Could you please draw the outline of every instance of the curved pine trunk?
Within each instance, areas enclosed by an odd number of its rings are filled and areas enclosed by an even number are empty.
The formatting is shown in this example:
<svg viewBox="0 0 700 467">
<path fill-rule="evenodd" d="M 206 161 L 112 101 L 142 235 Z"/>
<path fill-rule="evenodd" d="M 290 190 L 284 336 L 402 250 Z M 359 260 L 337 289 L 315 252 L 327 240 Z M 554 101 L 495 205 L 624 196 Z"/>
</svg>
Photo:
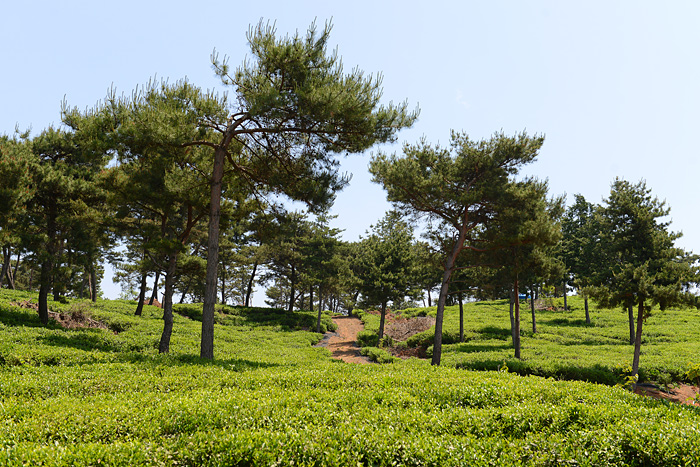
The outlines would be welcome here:
<svg viewBox="0 0 700 467">
<path fill-rule="evenodd" d="M 172 253 L 170 256 L 166 272 L 165 281 L 165 289 L 163 299 L 163 314 L 164 326 L 159 345 L 159 353 L 169 353 L 169 348 L 173 327 L 173 303 L 172 299 L 174 288 L 174 279 L 177 262 L 177 253 Z"/>
</svg>

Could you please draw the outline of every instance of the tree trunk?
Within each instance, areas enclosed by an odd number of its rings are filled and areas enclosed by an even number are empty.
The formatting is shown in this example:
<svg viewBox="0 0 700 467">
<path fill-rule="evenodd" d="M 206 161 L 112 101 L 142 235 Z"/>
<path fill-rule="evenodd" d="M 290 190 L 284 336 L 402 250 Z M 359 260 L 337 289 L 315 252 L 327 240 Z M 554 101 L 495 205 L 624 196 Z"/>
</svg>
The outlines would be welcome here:
<svg viewBox="0 0 700 467">
<path fill-rule="evenodd" d="M 515 329 L 514 308 L 515 300 L 513 291 L 511 288 L 510 293 L 510 301 L 509 308 L 510 318 L 511 330 L 512 344 L 515 348 Z"/>
<path fill-rule="evenodd" d="M 56 240 L 57 228 L 56 224 L 57 208 L 54 204 L 49 204 L 47 211 L 47 227 L 48 241 L 46 245 L 45 257 L 41 267 L 40 280 L 40 287 L 38 301 L 38 313 L 42 324 L 47 326 L 49 317 L 48 314 L 48 295 L 52 285 L 54 263 L 57 250 Z"/>
<path fill-rule="evenodd" d="M 9 246 L 5 245 L 2 247 L 3 257 L 2 269 L 0 272 L 0 288 L 2 287 L 4 278 L 8 276 L 8 272 L 10 269 L 11 258 L 11 254 Z"/>
<path fill-rule="evenodd" d="M 92 258 L 90 261 L 90 283 L 91 301 L 96 303 L 97 299 L 97 279 L 95 263 Z"/>
<path fill-rule="evenodd" d="M 430 289 L 428 287 L 427 291 L 428 301 L 428 307 L 432 307 L 432 305 Z"/>
<path fill-rule="evenodd" d="M 294 304 L 296 292 L 295 288 L 296 284 L 296 271 L 293 265 L 291 268 L 290 283 L 290 294 L 288 308 L 288 313 L 292 313 L 294 308 Z"/>
<path fill-rule="evenodd" d="M 320 328 L 322 313 L 321 308 L 319 305 L 317 316 L 316 332 L 319 333 L 320 333 Z"/>
<path fill-rule="evenodd" d="M 140 287 L 137 306 L 135 313 L 136 316 L 141 316 L 144 304 L 147 285 L 147 273 L 143 271 L 140 283 Z"/>
<path fill-rule="evenodd" d="M 148 305 L 153 305 L 155 299 L 156 300 L 157 299 L 158 289 L 158 285 L 160 277 L 160 270 L 157 270 L 155 276 L 152 292 Z"/>
<path fill-rule="evenodd" d="M 533 288 L 532 286 L 530 290 L 531 296 L 530 304 L 532 319 L 532 325 L 533 333 L 537 333 L 535 307 L 534 292 Z"/>
<path fill-rule="evenodd" d="M 463 299 L 461 293 L 458 296 L 459 309 L 460 313 L 459 334 L 459 339 L 460 343 L 464 343 L 464 318 L 463 303 Z"/>
<path fill-rule="evenodd" d="M 40 286 L 38 300 L 38 313 L 42 324 L 47 326 L 49 317 L 48 312 L 48 296 L 51 286 L 51 281 L 53 265 L 52 259 L 47 259 L 42 263 L 40 277 Z"/>
<path fill-rule="evenodd" d="M 245 301 L 245 306 L 248 307 L 250 306 L 250 301 L 252 294 L 253 286 L 257 268 L 258 264 L 257 260 L 253 264 L 253 270 L 249 279 L 246 292 Z"/>
<path fill-rule="evenodd" d="M 584 303 L 585 313 L 586 323 L 589 324 L 591 323 L 590 318 L 589 310 L 588 297 L 584 295 Z"/>
<path fill-rule="evenodd" d="M 628 306 L 628 317 L 629 323 L 630 339 L 630 343 L 631 345 L 635 345 L 635 332 L 634 319 L 633 304 L 630 303 Z"/>
<path fill-rule="evenodd" d="M 563 291 L 564 307 L 564 311 L 568 311 L 567 296 L 567 285 L 566 281 L 564 281 L 563 286 Z"/>
<path fill-rule="evenodd" d="M 641 299 L 638 305 L 637 326 L 635 337 L 634 346 L 634 353 L 632 369 L 632 376 L 638 375 L 639 363 L 641 348 L 642 328 L 644 317 L 644 303 Z"/>
<path fill-rule="evenodd" d="M 164 326 L 159 345 L 159 353 L 169 353 L 169 348 L 173 327 L 173 303 L 172 301 L 174 285 L 174 279 L 177 263 L 177 253 L 171 253 L 165 275 L 165 288 L 163 298 L 163 314 Z"/>
<path fill-rule="evenodd" d="M 386 314 L 386 307 L 387 303 L 386 302 L 382 302 L 381 306 L 380 323 L 379 328 L 378 337 L 380 341 L 384 336 L 385 318 Z"/>
<path fill-rule="evenodd" d="M 21 258 L 21 251 L 18 251 L 15 265 L 14 270 L 12 273 L 12 280 L 10 285 L 13 290 L 15 290 L 16 286 L 15 282 L 17 276 Z"/>
<path fill-rule="evenodd" d="M 515 358 L 519 359 L 521 358 L 520 325 L 520 314 L 519 291 L 519 287 L 518 274 L 516 273 L 514 284 L 514 296 L 515 300 L 514 305 L 514 324 Z"/>
<path fill-rule="evenodd" d="M 432 365 L 440 365 L 442 345 L 442 335 L 443 329 L 444 309 L 448 293 L 449 283 L 456 261 L 457 257 L 462 249 L 466 234 L 466 227 L 463 226 L 459 233 L 458 237 L 453 246 L 451 251 L 446 259 L 437 307 L 436 315 L 435 332 L 433 348 L 433 354 L 431 362 Z"/>
<path fill-rule="evenodd" d="M 311 285 L 309 291 L 309 297 L 310 311 L 314 312 L 313 305 L 313 289 L 314 289 L 313 285 Z"/>
<path fill-rule="evenodd" d="M 225 288 L 226 273 L 226 269 L 224 266 L 221 270 L 221 273 L 219 279 L 220 283 L 221 303 L 222 305 L 226 305 Z"/>
<path fill-rule="evenodd" d="M 226 153 L 225 142 L 215 149 L 213 171 L 212 169 L 211 186 L 210 219 L 208 228 L 207 261 L 205 290 L 202 319 L 202 329 L 200 353 L 200 357 L 211 360 L 214 358 L 214 311 L 216 300 L 216 291 L 220 225 L 222 183 Z M 229 134 L 225 138 L 230 138 Z"/>
</svg>

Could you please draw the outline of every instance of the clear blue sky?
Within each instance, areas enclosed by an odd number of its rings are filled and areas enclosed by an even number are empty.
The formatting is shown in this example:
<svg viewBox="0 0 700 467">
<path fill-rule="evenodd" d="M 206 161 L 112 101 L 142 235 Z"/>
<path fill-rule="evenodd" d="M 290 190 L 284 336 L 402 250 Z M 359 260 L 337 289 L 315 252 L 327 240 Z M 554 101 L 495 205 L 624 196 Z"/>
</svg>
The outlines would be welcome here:
<svg viewBox="0 0 700 467">
<path fill-rule="evenodd" d="M 581 193 L 590 201 L 601 203 L 616 175 L 634 182 L 644 178 L 654 194 L 670 204 L 673 230 L 684 232 L 678 245 L 700 253 L 700 223 L 697 216 L 698 136 L 700 121 L 700 2 L 689 1 L 443 1 L 423 2 L 389 1 L 270 1 L 248 2 L 220 1 L 140 1 L 29 1 L 4 4 L 0 46 L 3 67 L 0 76 L 0 133 L 12 133 L 17 123 L 22 130 L 32 126 L 34 134 L 58 120 L 61 100 L 84 109 L 102 99 L 111 85 L 127 93 L 153 76 L 175 80 L 185 77 L 200 87 L 222 89 L 212 73 L 209 58 L 213 48 L 229 57 L 234 66 L 247 56 L 246 30 L 262 18 L 276 22 L 279 34 L 304 32 L 315 17 L 320 24 L 331 18 L 334 26 L 331 38 L 348 70 L 356 66 L 368 73 L 383 73 L 385 101 L 406 101 L 422 110 L 416 126 L 399 134 L 399 141 L 416 142 L 422 135 L 431 143 L 448 143 L 450 129 L 463 130 L 478 139 L 488 137 L 496 131 L 542 133 L 547 137 L 538 161 L 526 173 L 549 179 L 551 194 Z M 353 174 L 351 185 L 338 195 L 334 210 L 347 240 L 357 239 L 389 209 L 382 188 L 371 183 L 366 169 L 370 154 L 343 159 L 343 170 Z M 107 296 L 116 297 L 120 291 L 110 283 L 103 283 Z M 382 150 L 400 151 L 399 144 Z"/>
</svg>

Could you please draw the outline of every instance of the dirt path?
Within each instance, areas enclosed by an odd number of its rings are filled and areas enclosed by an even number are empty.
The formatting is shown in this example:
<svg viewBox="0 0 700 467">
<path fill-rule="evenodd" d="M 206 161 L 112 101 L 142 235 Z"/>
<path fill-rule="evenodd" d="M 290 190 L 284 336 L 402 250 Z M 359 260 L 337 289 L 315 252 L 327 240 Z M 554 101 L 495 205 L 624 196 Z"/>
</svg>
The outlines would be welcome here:
<svg viewBox="0 0 700 467">
<path fill-rule="evenodd" d="M 328 340 L 321 344 L 332 352 L 332 357 L 346 362 L 363 364 L 370 363 L 369 359 L 360 355 L 359 348 L 356 343 L 358 333 L 363 329 L 363 325 L 360 319 L 355 317 L 342 316 L 333 318 L 337 326 L 336 332 L 331 334 Z"/>
</svg>

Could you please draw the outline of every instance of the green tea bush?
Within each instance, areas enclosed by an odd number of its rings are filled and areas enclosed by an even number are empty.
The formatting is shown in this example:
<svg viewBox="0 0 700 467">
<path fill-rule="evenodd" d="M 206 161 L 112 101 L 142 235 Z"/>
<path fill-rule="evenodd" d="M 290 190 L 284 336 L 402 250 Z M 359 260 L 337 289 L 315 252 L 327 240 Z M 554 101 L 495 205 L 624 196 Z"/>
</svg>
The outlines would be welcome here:
<svg viewBox="0 0 700 467">
<path fill-rule="evenodd" d="M 362 347 L 361 352 L 360 350 L 361 355 L 366 356 L 372 361 L 379 363 L 393 363 L 399 360 L 384 349 L 377 347 L 371 347 Z"/>
</svg>

